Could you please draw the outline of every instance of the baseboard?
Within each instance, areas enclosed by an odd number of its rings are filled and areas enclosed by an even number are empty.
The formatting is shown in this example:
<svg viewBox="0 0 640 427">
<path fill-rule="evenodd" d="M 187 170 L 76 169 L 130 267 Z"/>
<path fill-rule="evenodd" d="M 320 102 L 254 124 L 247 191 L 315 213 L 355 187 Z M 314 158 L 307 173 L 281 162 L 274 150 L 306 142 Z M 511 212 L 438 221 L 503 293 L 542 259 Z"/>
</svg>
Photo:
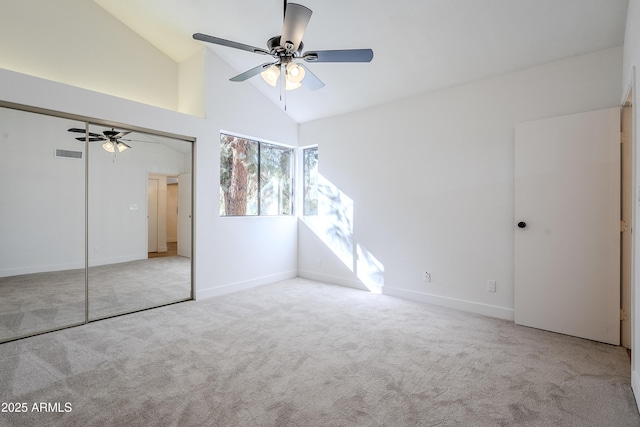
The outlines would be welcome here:
<svg viewBox="0 0 640 427">
<path fill-rule="evenodd" d="M 0 270 L 0 277 L 6 277 L 30 274 L 51 272 L 71 270 L 82 269 L 86 268 L 84 260 L 82 261 L 73 263 L 52 265 L 25 267 L 14 269 Z M 149 256 L 145 253 L 138 255 L 133 255 L 114 257 L 89 260 L 89 267 L 93 267 L 105 265 L 115 264 L 145 259 Z"/>
<path fill-rule="evenodd" d="M 631 374 L 631 383 L 632 389 L 636 402 L 638 408 L 640 408 L 640 378 L 638 375 L 637 371 L 632 371 Z"/>
<path fill-rule="evenodd" d="M 298 271 L 298 277 L 321 282 L 345 286 L 361 290 L 368 290 L 368 288 L 361 282 L 357 280 L 346 279 L 344 278 L 307 271 Z"/>
<path fill-rule="evenodd" d="M 441 306 L 497 318 L 514 321 L 514 310 L 508 308 L 484 304 L 471 301 L 458 299 L 430 294 L 384 286 L 382 289 L 382 294 Z"/>
<path fill-rule="evenodd" d="M 115 257 L 97 259 L 89 260 L 89 267 L 94 267 L 98 266 L 116 264 L 121 263 L 141 260 L 148 259 L 148 253 L 137 255 L 131 255 Z"/>
<path fill-rule="evenodd" d="M 256 278 L 250 280 L 204 289 L 196 289 L 195 299 L 198 300 L 219 296 L 236 292 L 249 289 L 283 280 L 294 278 L 298 276 L 298 271 L 292 271 Z"/>
<path fill-rule="evenodd" d="M 61 271 L 71 270 L 84 269 L 85 265 L 84 260 L 83 261 L 74 263 L 51 265 L 37 266 L 16 268 L 12 269 L 0 270 L 0 277 L 7 277 L 31 274 L 52 272 Z"/>
</svg>

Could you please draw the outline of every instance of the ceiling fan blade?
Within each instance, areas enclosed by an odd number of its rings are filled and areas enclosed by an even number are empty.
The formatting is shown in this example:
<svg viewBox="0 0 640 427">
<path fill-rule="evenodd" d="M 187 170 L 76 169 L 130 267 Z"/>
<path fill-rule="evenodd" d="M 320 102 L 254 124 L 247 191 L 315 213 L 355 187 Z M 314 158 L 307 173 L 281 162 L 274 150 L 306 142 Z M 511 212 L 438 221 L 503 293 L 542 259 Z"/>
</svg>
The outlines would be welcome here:
<svg viewBox="0 0 640 427">
<path fill-rule="evenodd" d="M 212 36 L 200 33 L 193 34 L 193 38 L 197 40 L 211 43 L 233 48 L 247 51 L 255 53 L 268 55 L 270 54 L 267 50 L 260 48 L 236 42 L 227 40 Z"/>
<path fill-rule="evenodd" d="M 270 63 L 265 63 L 253 68 L 230 79 L 230 81 L 241 82 L 246 80 L 258 74 L 275 64 L 275 62 Z"/>
<path fill-rule="evenodd" d="M 154 141 L 148 141 L 132 139 L 120 138 L 119 141 L 135 142 L 146 143 L 158 144 L 160 142 Z"/>
<path fill-rule="evenodd" d="M 67 130 L 70 132 L 83 133 L 83 134 L 87 133 L 85 129 L 76 128 L 72 128 Z M 90 132 L 87 134 L 92 137 L 95 137 L 102 138 L 102 135 Z M 84 138 L 81 139 L 84 140 Z"/>
<path fill-rule="evenodd" d="M 119 139 L 125 136 L 130 133 L 132 132 L 130 131 L 122 131 L 124 132 L 119 132 L 118 134 L 114 136 L 115 139 Z"/>
<path fill-rule="evenodd" d="M 305 76 L 301 83 L 304 86 L 311 90 L 317 90 L 322 88 L 326 85 L 322 81 L 305 66 L 302 64 L 297 64 L 305 69 Z"/>
<path fill-rule="evenodd" d="M 91 137 L 93 138 L 88 138 L 89 143 L 90 142 L 105 141 L 107 140 L 103 137 Z M 85 138 L 79 137 L 75 139 L 81 142 L 85 142 Z"/>
<path fill-rule="evenodd" d="M 282 32 L 281 39 L 281 46 L 290 52 L 294 52 L 298 50 L 304 34 L 312 14 L 312 11 L 306 7 L 295 3 L 289 3 L 286 8 Z"/>
<path fill-rule="evenodd" d="M 334 50 L 312 51 L 304 53 L 302 57 L 306 62 L 371 62 L 373 55 L 373 51 L 370 49 L 352 49 L 348 50 Z"/>
</svg>

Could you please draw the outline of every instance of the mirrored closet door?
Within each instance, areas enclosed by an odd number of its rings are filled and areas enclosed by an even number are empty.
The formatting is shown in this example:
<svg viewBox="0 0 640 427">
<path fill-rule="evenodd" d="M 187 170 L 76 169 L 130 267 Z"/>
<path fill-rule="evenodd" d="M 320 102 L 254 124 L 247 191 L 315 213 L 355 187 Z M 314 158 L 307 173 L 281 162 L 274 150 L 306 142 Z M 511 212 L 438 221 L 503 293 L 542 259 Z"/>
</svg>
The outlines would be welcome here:
<svg viewBox="0 0 640 427">
<path fill-rule="evenodd" d="M 76 325 L 99 319 L 186 300 L 192 299 L 192 189 L 192 142 L 155 133 L 97 124 L 62 115 L 29 112 L 19 109 L 0 107 L 0 231 L 4 241 L 0 247 L 0 342 Z"/>
<path fill-rule="evenodd" d="M 119 128 L 106 127 L 90 124 L 88 197 L 89 217 L 89 319 L 93 320 L 179 301 L 191 298 L 191 173 L 192 151 L 190 142 Z"/>
<path fill-rule="evenodd" d="M 45 331 L 83 323 L 85 318 L 85 144 L 70 137 L 67 128 L 85 128 L 85 123 L 66 119 L 0 107 L 0 234 L 2 241 L 0 248 L 0 342 Z"/>
</svg>

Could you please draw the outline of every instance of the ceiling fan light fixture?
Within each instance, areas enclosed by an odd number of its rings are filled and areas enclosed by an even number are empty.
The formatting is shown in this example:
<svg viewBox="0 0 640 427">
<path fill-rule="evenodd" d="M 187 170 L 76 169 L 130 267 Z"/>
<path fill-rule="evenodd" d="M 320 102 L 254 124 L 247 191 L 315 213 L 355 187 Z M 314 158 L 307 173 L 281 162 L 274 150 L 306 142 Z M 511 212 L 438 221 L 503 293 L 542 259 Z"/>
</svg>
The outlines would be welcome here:
<svg viewBox="0 0 640 427">
<path fill-rule="evenodd" d="M 294 83 L 300 83 L 303 79 L 305 75 L 305 69 L 292 61 L 287 63 L 286 67 L 287 81 Z"/>
<path fill-rule="evenodd" d="M 290 91 L 290 90 L 294 90 L 299 88 L 303 85 L 299 82 L 293 82 L 287 79 L 286 82 L 285 86 L 285 90 Z"/>
<path fill-rule="evenodd" d="M 268 68 L 260 73 L 263 79 L 270 85 L 274 87 L 275 87 L 278 81 L 278 79 L 280 75 L 280 70 L 279 66 L 275 65 L 272 65 L 272 66 Z"/>
<path fill-rule="evenodd" d="M 102 144 L 102 148 L 106 151 L 110 153 L 114 153 L 116 148 L 115 145 L 112 141 L 108 140 Z"/>
<path fill-rule="evenodd" d="M 118 151 L 118 152 L 122 152 L 130 148 L 129 146 L 119 141 L 115 144 L 115 146 Z"/>
</svg>

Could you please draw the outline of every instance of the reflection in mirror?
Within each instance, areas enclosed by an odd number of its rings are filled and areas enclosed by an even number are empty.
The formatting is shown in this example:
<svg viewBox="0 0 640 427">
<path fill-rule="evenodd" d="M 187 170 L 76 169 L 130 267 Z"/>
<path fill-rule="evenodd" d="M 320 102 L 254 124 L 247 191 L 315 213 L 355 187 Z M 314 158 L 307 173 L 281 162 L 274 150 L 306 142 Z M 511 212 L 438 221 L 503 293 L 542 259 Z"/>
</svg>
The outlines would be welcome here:
<svg viewBox="0 0 640 427">
<path fill-rule="evenodd" d="M 192 144 L 186 141 L 117 128 L 91 125 L 89 148 L 89 185 L 88 189 L 89 223 L 88 245 L 89 271 L 88 276 L 89 321 L 184 300 L 191 299 L 191 184 Z"/>
<path fill-rule="evenodd" d="M 69 136 L 68 128 L 85 129 L 85 123 L 0 107 L 0 201 L 0 234 L 3 240 L 0 250 L 0 342 L 37 333 L 83 323 L 85 318 L 85 144 Z M 84 138 L 84 134 L 79 133 L 72 136 Z"/>
</svg>

